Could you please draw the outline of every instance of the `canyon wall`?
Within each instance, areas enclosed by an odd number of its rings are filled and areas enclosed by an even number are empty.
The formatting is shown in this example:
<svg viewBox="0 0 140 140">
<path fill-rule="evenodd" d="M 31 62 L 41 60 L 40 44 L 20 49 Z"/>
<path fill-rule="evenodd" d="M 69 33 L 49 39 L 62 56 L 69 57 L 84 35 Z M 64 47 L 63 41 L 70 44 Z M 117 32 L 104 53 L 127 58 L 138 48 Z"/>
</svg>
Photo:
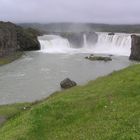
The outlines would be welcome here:
<svg viewBox="0 0 140 140">
<path fill-rule="evenodd" d="M 21 27 L 14 24 L 10 22 L 0 22 L 0 57 L 4 56 L 9 55 L 19 50 L 22 51 L 34 50 L 38 50 L 40 49 L 40 45 L 38 41 L 37 37 L 39 34 L 36 30 L 32 29 L 24 29 Z"/>
</svg>

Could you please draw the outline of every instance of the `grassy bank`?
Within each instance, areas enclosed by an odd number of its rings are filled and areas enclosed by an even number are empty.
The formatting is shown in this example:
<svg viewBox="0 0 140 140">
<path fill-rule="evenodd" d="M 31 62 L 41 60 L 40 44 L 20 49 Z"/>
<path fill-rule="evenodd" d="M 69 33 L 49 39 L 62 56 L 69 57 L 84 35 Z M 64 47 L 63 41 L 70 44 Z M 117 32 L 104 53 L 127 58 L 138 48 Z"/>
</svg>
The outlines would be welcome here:
<svg viewBox="0 0 140 140">
<path fill-rule="evenodd" d="M 1 105 L 0 108 L 0 126 L 3 125 L 4 122 L 15 116 L 21 112 L 26 110 L 30 108 L 31 104 L 27 103 L 21 103 L 19 104 L 5 105 Z"/>
<path fill-rule="evenodd" d="M 15 60 L 21 57 L 23 53 L 24 52 L 17 51 L 19 52 L 16 52 L 12 54 L 2 57 L 0 57 L 0 66 L 10 63 Z"/>
<path fill-rule="evenodd" d="M 80 86 L 67 90 L 61 92 L 56 94 L 41 102 L 31 106 L 27 111 L 21 111 L 2 126 L 0 128 L 0 140 L 67 140 L 130 140 L 140 140 L 140 65 L 135 65 L 123 70 L 116 72 L 105 77 L 99 78 L 97 80 L 89 82 L 86 86 Z"/>
</svg>

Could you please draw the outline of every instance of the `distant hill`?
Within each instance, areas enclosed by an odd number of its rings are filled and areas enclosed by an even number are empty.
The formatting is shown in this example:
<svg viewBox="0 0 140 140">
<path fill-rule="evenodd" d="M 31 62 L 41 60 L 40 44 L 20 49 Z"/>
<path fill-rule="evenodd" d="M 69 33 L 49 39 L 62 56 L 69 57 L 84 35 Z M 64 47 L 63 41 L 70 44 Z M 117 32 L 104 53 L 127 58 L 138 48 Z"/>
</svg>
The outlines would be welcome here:
<svg viewBox="0 0 140 140">
<path fill-rule="evenodd" d="M 46 24 L 34 23 L 23 23 L 19 25 L 26 28 L 29 27 L 31 27 L 39 30 L 46 33 L 47 32 L 92 32 L 96 31 L 97 32 L 116 32 L 133 33 L 140 33 L 140 25 L 116 25 L 102 24 L 86 23 L 50 23 Z"/>
</svg>

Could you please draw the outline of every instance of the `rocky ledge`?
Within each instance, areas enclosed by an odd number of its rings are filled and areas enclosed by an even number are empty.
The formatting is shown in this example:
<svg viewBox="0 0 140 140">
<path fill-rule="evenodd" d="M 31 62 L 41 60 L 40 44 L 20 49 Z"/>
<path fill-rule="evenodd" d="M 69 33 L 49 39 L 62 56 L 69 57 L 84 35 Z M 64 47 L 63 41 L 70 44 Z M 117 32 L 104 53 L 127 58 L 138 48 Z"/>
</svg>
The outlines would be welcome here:
<svg viewBox="0 0 140 140">
<path fill-rule="evenodd" d="M 85 59 L 87 59 L 91 61 L 103 61 L 107 62 L 108 61 L 112 61 L 111 57 L 107 57 L 99 56 L 95 56 L 92 54 L 89 56 L 85 57 Z"/>
<path fill-rule="evenodd" d="M 19 50 L 21 51 L 38 50 L 40 49 L 40 45 L 38 41 L 37 37 L 39 34 L 39 32 L 35 30 L 30 28 L 26 29 L 24 29 L 21 27 L 14 24 L 10 22 L 0 22 L 0 57 L 6 56 L 14 53 Z"/>
</svg>

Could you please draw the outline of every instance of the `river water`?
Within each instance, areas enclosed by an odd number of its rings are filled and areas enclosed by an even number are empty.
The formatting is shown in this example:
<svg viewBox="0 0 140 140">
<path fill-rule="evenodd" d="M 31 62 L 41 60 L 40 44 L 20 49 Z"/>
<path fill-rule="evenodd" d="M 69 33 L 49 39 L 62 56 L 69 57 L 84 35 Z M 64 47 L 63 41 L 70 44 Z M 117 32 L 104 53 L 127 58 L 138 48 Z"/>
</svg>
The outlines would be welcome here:
<svg viewBox="0 0 140 140">
<path fill-rule="evenodd" d="M 87 83 L 89 80 L 93 80 L 100 76 L 103 76 L 108 74 L 115 70 L 118 70 L 126 67 L 130 65 L 131 63 L 126 56 L 113 56 L 113 61 L 107 62 L 97 62 L 99 61 L 94 62 L 87 60 L 83 57 L 88 56 L 88 54 L 47 54 L 39 52 L 28 52 L 27 54 L 20 59 L 13 62 L 13 63 L 0 67 L 0 104 L 6 104 L 10 103 L 19 102 L 33 101 L 41 99 L 48 96 L 54 92 L 60 90 L 60 83 L 64 78 L 68 77 L 75 81 L 80 85 Z"/>
<path fill-rule="evenodd" d="M 83 85 L 89 81 L 108 74 L 114 71 L 122 69 L 128 66 L 133 63 L 127 58 L 130 54 L 131 41 L 130 35 L 119 34 L 114 36 L 109 36 L 106 34 L 99 34 L 99 40 L 96 46 L 89 46 L 91 47 L 84 46 L 78 49 L 74 48 L 71 48 L 70 43 L 65 39 L 60 37 L 54 36 L 48 36 L 38 37 L 41 44 L 41 51 L 35 52 L 26 52 L 23 57 L 7 65 L 0 67 L 0 104 L 6 104 L 18 102 L 29 102 L 41 99 L 47 97 L 54 92 L 61 90 L 60 86 L 60 82 L 67 77 L 77 82 L 78 85 Z M 109 62 L 90 61 L 84 58 L 93 52 L 98 53 L 102 53 L 101 55 L 113 54 L 112 58 L 113 60 Z"/>
</svg>

